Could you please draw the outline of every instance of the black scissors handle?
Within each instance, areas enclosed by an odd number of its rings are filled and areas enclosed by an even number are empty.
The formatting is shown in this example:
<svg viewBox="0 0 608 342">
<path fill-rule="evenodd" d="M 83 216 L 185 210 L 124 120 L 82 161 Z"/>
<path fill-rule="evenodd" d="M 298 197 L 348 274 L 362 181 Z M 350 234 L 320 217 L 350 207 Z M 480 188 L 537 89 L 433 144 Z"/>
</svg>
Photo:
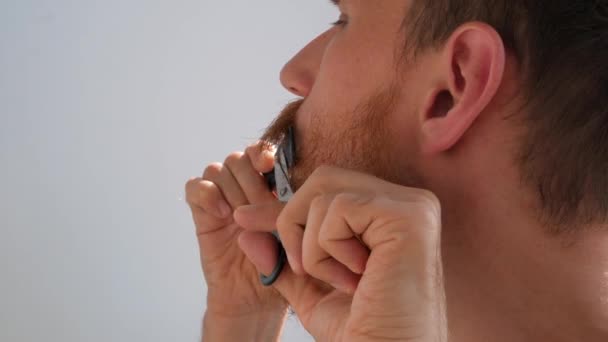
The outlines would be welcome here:
<svg viewBox="0 0 608 342">
<path fill-rule="evenodd" d="M 277 263 L 274 268 L 270 275 L 260 274 L 260 280 L 263 285 L 267 287 L 273 285 L 276 281 L 280 275 L 284 267 L 287 262 L 286 253 L 284 248 L 279 238 L 276 238 L 278 245 L 278 258 Z"/>
<path fill-rule="evenodd" d="M 288 133 L 284 140 L 278 148 L 275 157 L 275 166 L 274 170 L 268 173 L 264 174 L 267 183 L 270 190 L 276 190 L 280 201 L 285 203 L 293 196 L 293 192 L 290 186 L 287 172 L 295 163 L 295 141 L 293 128 L 289 128 Z M 278 261 L 270 275 L 260 274 L 260 281 L 265 286 L 270 286 L 274 284 L 280 275 L 287 261 L 286 253 L 278 235 L 277 231 L 273 232 L 278 244 Z"/>
</svg>

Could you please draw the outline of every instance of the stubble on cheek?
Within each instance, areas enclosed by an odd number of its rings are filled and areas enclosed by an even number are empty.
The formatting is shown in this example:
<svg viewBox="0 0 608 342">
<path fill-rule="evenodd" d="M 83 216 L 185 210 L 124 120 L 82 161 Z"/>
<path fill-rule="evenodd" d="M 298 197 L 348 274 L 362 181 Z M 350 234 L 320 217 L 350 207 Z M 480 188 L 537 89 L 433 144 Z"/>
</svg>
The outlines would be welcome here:
<svg viewBox="0 0 608 342">
<path fill-rule="evenodd" d="M 395 149 L 392 145 L 394 141 L 390 127 L 390 118 L 395 108 L 396 95 L 395 88 L 390 87 L 379 91 L 363 101 L 351 110 L 343 110 L 339 112 L 312 116 L 306 142 L 302 152 L 302 157 L 305 161 L 301 167 L 294 171 L 294 181 L 300 182 L 311 174 L 317 166 L 328 165 L 367 173 L 387 180 L 396 181 L 396 176 L 393 155 Z"/>
<path fill-rule="evenodd" d="M 289 128 L 291 127 L 295 128 L 295 124 L 297 113 L 305 100 L 299 99 L 288 104 L 277 117 L 266 129 L 260 139 L 266 149 L 270 149 L 274 146 L 280 144 L 283 139 L 286 135 Z"/>
<path fill-rule="evenodd" d="M 296 191 L 314 171 L 318 167 L 322 165 L 333 166 L 367 173 L 394 183 L 409 185 L 416 183 L 412 170 L 399 169 L 398 159 L 402 157 L 393 145 L 395 138 L 390 127 L 390 116 L 394 111 L 398 93 L 393 86 L 378 92 L 361 103 L 353 110 L 344 110 L 334 113 L 318 111 L 306 114 L 310 119 L 306 132 L 301 132 L 302 136 L 296 136 L 296 166 L 289 171 L 292 188 Z M 287 105 L 280 114 L 266 130 L 261 139 L 269 148 L 280 143 L 285 136 L 289 127 L 296 127 L 297 114 L 304 100 L 297 100 Z"/>
</svg>

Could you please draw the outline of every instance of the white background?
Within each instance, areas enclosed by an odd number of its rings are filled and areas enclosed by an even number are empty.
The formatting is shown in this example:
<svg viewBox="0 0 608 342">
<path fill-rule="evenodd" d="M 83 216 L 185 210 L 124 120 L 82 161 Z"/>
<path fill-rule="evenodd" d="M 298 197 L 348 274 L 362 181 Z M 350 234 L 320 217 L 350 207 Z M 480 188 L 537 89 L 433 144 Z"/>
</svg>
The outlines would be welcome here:
<svg viewBox="0 0 608 342">
<path fill-rule="evenodd" d="M 206 296 L 190 214 L 184 199 L 184 184 L 190 176 L 199 175 L 207 163 L 224 160 L 224 156 L 254 140 L 292 96 L 281 88 L 278 79 L 280 68 L 290 57 L 337 18 L 337 11 L 325 0 L 167 0 L 163 1 L 141 0 L 0 0 L 0 341 L 197 341 Z M 296 321 L 289 322 L 284 341 L 311 341 Z"/>
</svg>

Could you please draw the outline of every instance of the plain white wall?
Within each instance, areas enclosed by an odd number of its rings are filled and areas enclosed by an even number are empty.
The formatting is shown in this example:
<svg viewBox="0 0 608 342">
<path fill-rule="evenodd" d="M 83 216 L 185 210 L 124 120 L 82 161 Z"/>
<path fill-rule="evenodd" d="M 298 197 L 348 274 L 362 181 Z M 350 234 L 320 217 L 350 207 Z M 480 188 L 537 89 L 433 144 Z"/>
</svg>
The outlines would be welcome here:
<svg viewBox="0 0 608 342">
<path fill-rule="evenodd" d="M 281 88 L 278 79 L 279 70 L 287 60 L 338 16 L 327 0 L 162 0 L 0 0 L 0 341 L 197 341 L 206 292 L 199 264 L 197 246 L 183 188 L 188 177 L 200 174 L 207 163 L 222 160 L 229 152 L 240 149 L 253 140 L 292 96 Z M 310 341 L 297 322 L 290 322 L 283 338 L 287 341 Z"/>
</svg>

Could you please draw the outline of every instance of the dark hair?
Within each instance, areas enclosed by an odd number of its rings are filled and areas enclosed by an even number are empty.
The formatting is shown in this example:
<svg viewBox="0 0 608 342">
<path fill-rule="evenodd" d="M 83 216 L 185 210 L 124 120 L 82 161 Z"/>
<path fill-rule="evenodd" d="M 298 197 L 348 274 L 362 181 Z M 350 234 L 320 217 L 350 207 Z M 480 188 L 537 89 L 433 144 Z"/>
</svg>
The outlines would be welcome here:
<svg viewBox="0 0 608 342">
<path fill-rule="evenodd" d="M 524 182 L 536 188 L 541 205 L 541 218 L 557 232 L 593 223 L 606 222 L 608 218 L 608 0 L 414 0 L 404 23 L 410 50 L 416 51 L 439 46 L 447 40 L 453 31 L 466 22 L 479 21 L 489 24 L 500 34 L 506 47 L 517 59 L 523 73 L 523 92 L 526 104 L 524 118 L 526 131 L 518 157 Z"/>
</svg>

